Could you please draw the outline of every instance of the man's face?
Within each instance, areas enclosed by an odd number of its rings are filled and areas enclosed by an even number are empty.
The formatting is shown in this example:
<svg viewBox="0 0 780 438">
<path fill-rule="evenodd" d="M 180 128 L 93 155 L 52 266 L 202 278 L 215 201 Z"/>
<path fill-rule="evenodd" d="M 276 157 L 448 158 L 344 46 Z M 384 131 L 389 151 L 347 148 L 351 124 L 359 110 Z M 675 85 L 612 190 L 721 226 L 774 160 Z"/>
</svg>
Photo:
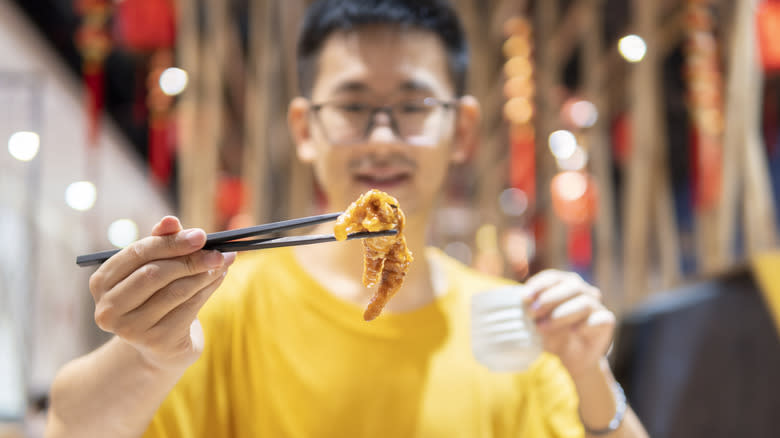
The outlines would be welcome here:
<svg viewBox="0 0 780 438">
<path fill-rule="evenodd" d="M 434 33 L 417 30 L 401 30 L 391 26 L 362 27 L 355 31 L 334 33 L 324 43 L 318 59 L 318 70 L 309 102 L 301 99 L 292 102 L 290 110 L 291 127 L 298 145 L 298 155 L 304 161 L 312 164 L 318 181 L 328 198 L 331 208 L 345 208 L 362 193 L 371 188 L 382 190 L 397 198 L 408 215 L 412 216 L 428 209 L 441 189 L 450 163 L 465 159 L 467 150 L 473 142 L 479 112 L 473 99 L 466 98 L 465 106 L 456 100 L 444 46 Z M 376 108 L 393 108 L 388 111 L 371 111 Z"/>
</svg>

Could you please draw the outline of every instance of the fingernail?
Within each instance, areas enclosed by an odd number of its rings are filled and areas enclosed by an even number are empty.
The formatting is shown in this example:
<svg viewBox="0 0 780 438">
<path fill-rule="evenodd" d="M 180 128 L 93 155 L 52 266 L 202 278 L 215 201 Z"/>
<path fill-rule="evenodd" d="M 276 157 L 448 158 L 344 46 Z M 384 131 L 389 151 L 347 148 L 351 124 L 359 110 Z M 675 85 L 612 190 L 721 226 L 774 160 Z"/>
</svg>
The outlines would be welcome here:
<svg viewBox="0 0 780 438">
<path fill-rule="evenodd" d="M 231 265 L 235 260 L 237 255 L 236 252 L 226 252 L 228 253 L 223 253 L 224 263 L 227 266 Z"/>
<path fill-rule="evenodd" d="M 202 242 L 202 236 L 203 232 L 198 229 L 192 229 L 184 232 L 183 236 L 191 246 L 199 246 Z"/>
<path fill-rule="evenodd" d="M 221 267 L 224 263 L 224 257 L 220 252 L 216 251 L 209 251 L 205 257 L 205 262 L 209 268 L 216 268 Z"/>
<path fill-rule="evenodd" d="M 543 303 L 537 300 L 530 305 L 530 309 L 533 311 L 537 311 L 542 307 Z"/>
</svg>

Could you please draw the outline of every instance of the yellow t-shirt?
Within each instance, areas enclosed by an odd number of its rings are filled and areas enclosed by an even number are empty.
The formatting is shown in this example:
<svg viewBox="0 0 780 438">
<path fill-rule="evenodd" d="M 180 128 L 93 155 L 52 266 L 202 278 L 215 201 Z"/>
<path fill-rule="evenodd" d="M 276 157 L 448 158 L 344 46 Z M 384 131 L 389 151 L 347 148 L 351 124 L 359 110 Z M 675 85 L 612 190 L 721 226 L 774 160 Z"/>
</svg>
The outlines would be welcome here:
<svg viewBox="0 0 780 438">
<path fill-rule="evenodd" d="M 376 321 L 363 322 L 361 307 L 332 296 L 299 265 L 292 250 L 280 249 L 241 255 L 223 285 L 199 315 L 207 338 L 203 356 L 188 370 L 160 408 L 144 437 L 450 437 L 584 437 L 584 431 L 578 419 L 576 394 L 570 377 L 555 356 L 543 355 L 525 374 L 492 373 L 475 361 L 471 353 L 469 322 L 470 294 L 507 284 L 504 280 L 482 276 L 431 248 L 427 253 L 443 265 L 448 281 L 448 292 L 426 307 L 406 313 L 384 313 Z"/>
</svg>

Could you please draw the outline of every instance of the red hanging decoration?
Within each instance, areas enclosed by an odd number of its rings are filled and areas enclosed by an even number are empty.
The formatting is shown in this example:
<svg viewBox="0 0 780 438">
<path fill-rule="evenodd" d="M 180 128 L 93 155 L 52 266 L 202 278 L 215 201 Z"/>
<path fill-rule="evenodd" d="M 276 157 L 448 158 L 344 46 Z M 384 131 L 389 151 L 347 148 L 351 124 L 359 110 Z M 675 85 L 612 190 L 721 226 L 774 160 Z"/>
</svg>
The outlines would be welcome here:
<svg viewBox="0 0 780 438">
<path fill-rule="evenodd" d="M 557 174 L 551 181 L 551 193 L 553 210 L 560 219 L 569 226 L 591 225 L 596 216 L 597 201 L 596 184 L 587 173 L 576 171 L 565 171 Z"/>
<path fill-rule="evenodd" d="M 219 222 L 222 223 L 239 214 L 242 210 L 245 204 L 247 192 L 241 178 L 233 176 L 224 176 L 219 179 L 216 194 L 217 194 L 216 203 Z"/>
<path fill-rule="evenodd" d="M 119 38 L 123 45 L 133 51 L 148 52 L 163 48 L 172 48 L 175 42 L 176 30 L 176 16 L 174 4 L 171 0 L 123 0 L 117 4 L 117 29 Z"/>
<path fill-rule="evenodd" d="M 577 267 L 587 267 L 591 265 L 593 253 L 592 242 L 591 226 L 585 224 L 568 226 L 567 247 L 568 259 L 571 264 Z"/>
<path fill-rule="evenodd" d="M 688 105 L 691 123 L 690 147 L 691 151 L 691 182 L 694 204 L 697 210 L 709 210 L 716 206 L 720 197 L 722 181 L 722 158 L 723 154 L 722 139 L 724 127 L 723 113 L 722 80 L 719 65 L 717 42 L 713 34 L 714 24 L 709 8 L 709 0 L 688 0 L 687 19 L 688 33 L 685 48 L 686 55 L 684 73 L 687 83 L 686 101 Z"/>
<path fill-rule="evenodd" d="M 763 1 L 758 6 L 756 13 L 756 26 L 761 63 L 766 72 L 775 72 L 780 71 L 780 44 L 776 44 L 780 38 L 780 2 L 776 1 Z"/>
<path fill-rule="evenodd" d="M 505 66 L 506 81 L 504 87 L 504 94 L 507 99 L 503 111 L 504 117 L 509 123 L 509 141 L 510 145 L 509 170 L 509 186 L 524 191 L 530 206 L 534 205 L 536 197 L 536 174 L 535 137 L 533 125 L 533 117 L 535 110 L 533 103 L 535 88 L 533 79 L 532 38 L 531 23 L 523 17 L 512 17 L 505 22 L 504 28 L 507 38 L 502 49 L 507 60 Z"/>
<path fill-rule="evenodd" d="M 159 80 L 164 70 L 173 66 L 173 58 L 172 49 L 175 43 L 176 29 L 176 15 L 175 6 L 172 0 L 124 0 L 117 5 L 116 30 L 120 43 L 129 50 L 145 55 L 149 55 L 149 70 L 146 80 L 146 95 L 145 102 L 148 113 L 148 163 L 152 179 L 159 184 L 167 185 L 171 176 L 175 142 L 173 116 L 171 112 L 172 97 L 165 94 L 160 87 Z"/>
<path fill-rule="evenodd" d="M 82 21 L 75 35 L 75 44 L 82 56 L 82 71 L 86 97 L 87 131 L 86 139 L 89 146 L 97 146 L 98 142 L 100 115 L 104 106 L 105 93 L 104 88 L 104 62 L 113 45 L 106 26 L 110 13 L 111 3 L 107 0 L 78 0 L 75 6 L 77 10 L 82 16 Z"/>
</svg>

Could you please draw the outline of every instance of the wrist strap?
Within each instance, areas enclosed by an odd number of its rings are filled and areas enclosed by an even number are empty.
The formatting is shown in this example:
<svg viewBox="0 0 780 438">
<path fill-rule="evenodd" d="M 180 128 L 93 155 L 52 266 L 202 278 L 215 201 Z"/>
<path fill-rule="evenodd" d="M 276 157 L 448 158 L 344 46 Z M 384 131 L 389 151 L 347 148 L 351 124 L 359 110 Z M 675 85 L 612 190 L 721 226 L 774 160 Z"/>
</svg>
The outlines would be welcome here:
<svg viewBox="0 0 780 438">
<path fill-rule="evenodd" d="M 602 429 L 593 429 L 586 425 L 582 419 L 581 414 L 580 417 L 582 423 L 587 434 L 601 436 L 609 434 L 617 430 L 622 423 L 627 407 L 627 401 L 623 389 L 617 381 L 614 381 L 612 388 L 616 404 L 616 411 L 614 416 L 608 425 L 608 426 Z"/>
</svg>

